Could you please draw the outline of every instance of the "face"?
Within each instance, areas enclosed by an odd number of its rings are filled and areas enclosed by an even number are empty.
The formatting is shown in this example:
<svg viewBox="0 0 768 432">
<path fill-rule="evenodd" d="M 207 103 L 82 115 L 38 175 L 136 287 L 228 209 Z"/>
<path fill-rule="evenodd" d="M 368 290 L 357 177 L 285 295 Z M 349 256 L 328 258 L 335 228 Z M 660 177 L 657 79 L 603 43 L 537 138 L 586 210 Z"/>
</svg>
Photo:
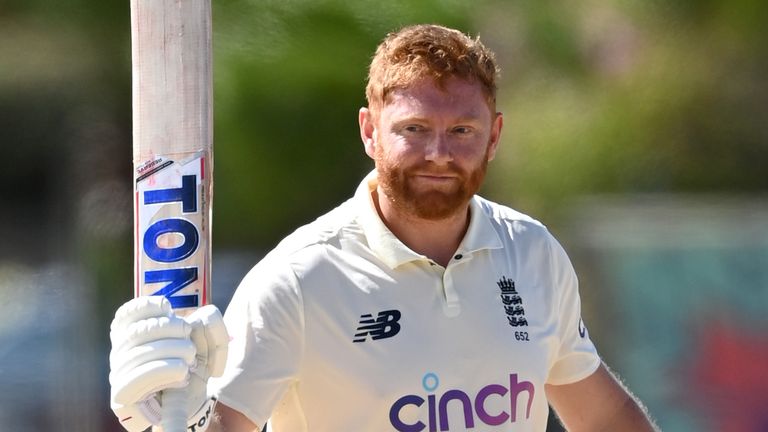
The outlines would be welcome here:
<svg viewBox="0 0 768 432">
<path fill-rule="evenodd" d="M 360 127 L 367 154 L 374 159 L 379 179 L 379 200 L 386 199 L 393 208 L 408 216 L 429 220 L 441 220 L 466 210 L 469 201 L 481 186 L 489 161 L 494 157 L 502 125 L 502 115 L 492 111 L 479 84 L 451 78 L 443 89 L 438 88 L 430 78 L 418 81 L 408 88 L 394 91 L 376 116 L 364 107 L 360 113 Z"/>
</svg>

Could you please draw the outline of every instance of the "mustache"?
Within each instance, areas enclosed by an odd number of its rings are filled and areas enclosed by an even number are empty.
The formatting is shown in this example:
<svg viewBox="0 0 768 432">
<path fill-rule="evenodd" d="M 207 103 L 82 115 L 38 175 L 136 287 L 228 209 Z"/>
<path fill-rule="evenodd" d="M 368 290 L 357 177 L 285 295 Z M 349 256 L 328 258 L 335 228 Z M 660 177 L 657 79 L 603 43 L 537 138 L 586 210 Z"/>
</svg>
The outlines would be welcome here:
<svg viewBox="0 0 768 432">
<path fill-rule="evenodd" d="M 452 162 L 442 166 L 436 166 L 433 162 L 425 161 L 404 170 L 404 175 L 423 175 L 438 176 L 453 175 L 464 178 L 466 175 L 465 171 Z"/>
</svg>

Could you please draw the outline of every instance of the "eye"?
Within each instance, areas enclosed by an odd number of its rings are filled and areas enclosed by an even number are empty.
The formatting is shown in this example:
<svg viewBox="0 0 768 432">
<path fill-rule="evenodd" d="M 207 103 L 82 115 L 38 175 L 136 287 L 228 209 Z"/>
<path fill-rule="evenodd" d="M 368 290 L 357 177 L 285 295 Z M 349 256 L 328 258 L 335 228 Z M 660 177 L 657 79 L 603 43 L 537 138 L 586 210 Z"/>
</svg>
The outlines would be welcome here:
<svg viewBox="0 0 768 432">
<path fill-rule="evenodd" d="M 471 133 L 474 129 L 472 127 L 468 126 L 458 126 L 453 128 L 451 131 L 454 134 L 459 135 L 463 135 Z"/>
<path fill-rule="evenodd" d="M 403 127 L 403 130 L 410 133 L 415 133 L 424 131 L 425 129 L 422 125 L 414 124 L 408 124 Z"/>
</svg>

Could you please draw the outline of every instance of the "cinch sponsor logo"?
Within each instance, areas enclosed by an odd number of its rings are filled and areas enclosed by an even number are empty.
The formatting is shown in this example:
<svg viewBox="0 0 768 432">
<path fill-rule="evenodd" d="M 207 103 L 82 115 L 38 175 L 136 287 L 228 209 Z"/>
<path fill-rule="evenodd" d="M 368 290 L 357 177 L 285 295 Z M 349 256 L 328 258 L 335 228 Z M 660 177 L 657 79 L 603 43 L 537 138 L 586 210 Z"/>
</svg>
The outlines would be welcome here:
<svg viewBox="0 0 768 432">
<path fill-rule="evenodd" d="M 530 413 L 535 394 L 535 388 L 532 382 L 526 381 L 518 381 L 518 374 L 510 374 L 508 386 L 500 384 L 490 384 L 480 389 L 474 397 L 458 389 L 451 389 L 439 395 L 435 392 L 439 386 L 439 377 L 433 373 L 426 373 L 422 380 L 422 385 L 427 392 L 426 398 L 418 395 L 407 395 L 400 398 L 391 406 L 389 415 L 391 424 L 397 431 L 406 432 L 419 432 L 426 429 L 430 432 L 450 430 L 448 410 L 449 402 L 456 401 L 451 405 L 455 411 L 457 406 L 463 411 L 464 425 L 454 425 L 454 430 L 474 428 L 476 419 L 486 425 L 495 426 L 518 421 L 518 396 L 522 393 L 527 393 L 527 401 L 524 420 L 530 418 Z M 404 422 L 401 418 L 401 411 L 410 404 L 427 412 L 422 415 L 420 420 L 410 424 Z M 486 401 L 491 398 L 506 398 L 509 402 L 509 411 L 489 412 L 486 406 Z"/>
</svg>

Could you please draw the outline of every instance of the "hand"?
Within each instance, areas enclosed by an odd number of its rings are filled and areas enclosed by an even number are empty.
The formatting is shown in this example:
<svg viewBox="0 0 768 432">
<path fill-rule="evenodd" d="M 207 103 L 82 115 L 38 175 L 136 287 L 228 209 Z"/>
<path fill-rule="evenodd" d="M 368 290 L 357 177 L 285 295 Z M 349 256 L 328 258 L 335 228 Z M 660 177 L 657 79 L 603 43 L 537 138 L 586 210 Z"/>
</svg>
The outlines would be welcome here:
<svg viewBox="0 0 768 432">
<path fill-rule="evenodd" d="M 220 313 L 214 305 L 201 307 L 185 318 L 178 317 L 172 310 L 169 301 L 160 295 L 135 298 L 118 309 L 112 322 L 110 336 L 112 343 L 110 358 L 111 407 L 125 429 L 131 432 L 140 432 L 152 425 L 160 425 L 162 416 L 160 390 L 186 387 L 188 395 L 187 414 L 196 423 L 211 410 L 206 385 L 209 377 L 222 375 L 225 363 L 229 338 Z"/>
</svg>

